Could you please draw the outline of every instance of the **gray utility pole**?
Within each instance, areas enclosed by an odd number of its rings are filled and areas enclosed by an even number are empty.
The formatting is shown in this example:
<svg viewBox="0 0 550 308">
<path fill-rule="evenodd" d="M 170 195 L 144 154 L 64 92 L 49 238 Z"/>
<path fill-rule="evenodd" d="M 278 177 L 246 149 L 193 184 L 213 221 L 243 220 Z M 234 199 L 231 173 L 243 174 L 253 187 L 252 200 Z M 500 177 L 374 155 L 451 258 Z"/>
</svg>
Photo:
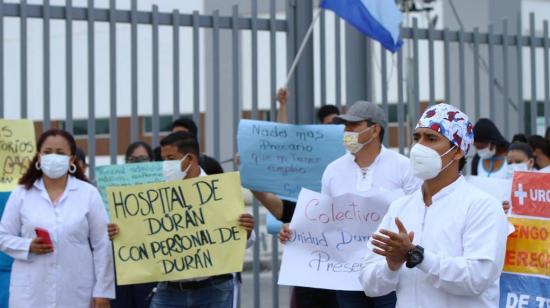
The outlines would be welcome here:
<svg viewBox="0 0 550 308">
<path fill-rule="evenodd" d="M 314 104 L 314 64 L 313 39 L 310 38 L 297 65 L 295 73 L 288 85 L 291 93 L 289 107 L 289 121 L 300 124 L 313 124 L 315 111 Z M 290 66 L 310 26 L 313 19 L 313 0 L 300 0 L 298 1 L 290 1 L 290 9 L 293 13 L 288 15 L 289 23 L 289 27 L 287 59 Z"/>
<path fill-rule="evenodd" d="M 346 55 L 346 104 L 348 107 L 356 101 L 361 100 L 365 100 L 372 101 L 373 98 L 372 75 L 373 68 L 372 63 L 371 49 L 372 42 L 353 27 L 346 23 L 345 33 L 346 37 L 345 51 Z"/>
</svg>

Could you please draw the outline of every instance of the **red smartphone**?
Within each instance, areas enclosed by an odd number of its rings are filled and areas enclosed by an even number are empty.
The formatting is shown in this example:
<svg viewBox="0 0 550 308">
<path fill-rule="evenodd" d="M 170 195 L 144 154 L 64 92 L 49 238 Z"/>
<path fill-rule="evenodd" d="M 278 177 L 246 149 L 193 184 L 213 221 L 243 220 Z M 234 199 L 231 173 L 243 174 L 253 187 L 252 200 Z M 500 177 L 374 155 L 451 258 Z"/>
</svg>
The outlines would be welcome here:
<svg viewBox="0 0 550 308">
<path fill-rule="evenodd" d="M 37 237 L 41 238 L 43 240 L 43 244 L 46 244 L 53 245 L 53 244 L 50 237 L 49 232 L 45 229 L 37 227 L 35 230 Z"/>
</svg>

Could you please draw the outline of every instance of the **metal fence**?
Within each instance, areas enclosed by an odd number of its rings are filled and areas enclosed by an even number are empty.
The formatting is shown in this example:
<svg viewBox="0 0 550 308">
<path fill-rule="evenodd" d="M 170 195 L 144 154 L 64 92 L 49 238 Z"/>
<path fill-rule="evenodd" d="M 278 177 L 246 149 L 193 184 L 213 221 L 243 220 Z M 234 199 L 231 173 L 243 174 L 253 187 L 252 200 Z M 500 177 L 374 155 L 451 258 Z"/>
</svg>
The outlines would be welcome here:
<svg viewBox="0 0 550 308">
<path fill-rule="evenodd" d="M 76 109 L 87 108 L 85 119 L 90 169 L 92 178 L 96 159 L 96 83 L 98 79 L 96 57 L 106 56 L 107 73 L 100 76 L 108 79 L 108 138 L 110 163 L 116 163 L 119 153 L 119 108 L 129 105 L 129 141 L 140 139 L 140 116 L 151 116 L 151 144 L 158 145 L 161 134 L 161 115 L 168 114 L 173 120 L 185 111 L 205 127 L 203 135 L 208 137 L 206 150 L 218 159 L 230 157 L 236 152 L 236 131 L 239 119 L 246 113 L 252 117 L 273 120 L 277 111 L 274 95 L 281 80 L 277 70 L 281 63 L 290 64 L 313 18 L 312 0 L 284 0 L 283 19 L 277 5 L 283 1 L 268 0 L 268 12 L 260 17 L 257 0 L 250 0 L 250 9 L 244 15 L 236 5 L 227 17 L 216 11 L 206 16 L 198 13 L 160 12 L 155 5 L 148 11 L 137 11 L 137 0 L 131 0 L 131 10 L 117 9 L 115 0 L 110 0 L 110 8 L 96 8 L 91 0 L 86 7 L 74 7 L 71 0 L 64 6 L 51 6 L 48 0 L 44 0 L 43 5 L 0 2 L 0 72 L 0 116 L 27 118 L 32 110 L 42 108 L 42 130 L 53 126 L 51 111 L 64 110 L 62 118 L 64 129 L 74 131 Z M 517 132 L 536 133 L 538 117 L 540 124 L 547 127 L 550 123 L 550 75 L 548 21 L 543 21 L 542 36 L 536 33 L 535 15 L 530 15 L 530 35 L 523 35 L 520 17 L 515 31 L 509 31 L 508 21 L 503 20 L 501 33 L 496 34 L 491 25 L 484 34 L 478 28 L 471 32 L 434 29 L 432 25 L 424 29 L 419 28 L 417 18 L 412 18 L 412 27 L 402 27 L 405 48 L 392 55 L 356 33 L 330 12 L 322 12 L 314 40 L 306 47 L 304 55 L 290 84 L 290 120 L 297 123 L 313 123 L 315 104 L 347 105 L 359 97 L 379 101 L 385 110 L 394 132 L 386 137 L 385 143 L 404 152 L 408 144 L 408 131 L 425 105 L 443 100 L 459 106 L 474 118 L 491 117 L 508 137 Z M 64 101 L 52 100 L 52 80 L 57 80 L 52 65 L 51 22 L 62 22 L 65 30 L 61 43 L 64 47 Z M 42 75 L 38 79 L 43 90 L 39 104 L 29 99 L 29 93 L 34 93 L 29 72 L 33 65 L 29 60 L 29 51 L 37 51 L 28 46 L 30 21 L 41 21 L 41 39 Z M 150 50 L 150 91 L 151 112 L 139 113 L 140 86 L 143 82 L 140 67 L 146 64 L 139 61 L 139 33 L 150 33 L 151 41 L 146 48 Z M 160 72 L 161 51 L 159 47 L 160 31 L 171 31 L 171 57 L 168 62 L 173 69 L 169 75 Z M 74 36 L 73 26 L 85 24 L 86 54 L 82 61 L 75 61 Z M 260 305 L 260 279 L 260 242 L 254 245 L 254 308 Z M 277 286 L 278 258 L 277 240 L 274 235 L 271 239 L 273 278 L 273 307 L 280 306 Z M 119 40 L 128 40 L 129 71 L 122 71 L 117 63 L 122 60 Z M 129 75 L 129 95 L 121 100 L 117 94 L 121 81 L 116 77 L 122 74 Z M 99 26 L 108 31 L 106 48 L 99 55 L 96 46 Z M 161 78 L 168 78 L 172 84 L 170 101 L 161 101 Z M 16 83 L 19 93 L 19 101 L 5 100 L 7 82 Z M 265 36 L 270 54 L 259 54 L 259 36 Z M 4 34 L 11 30 L 19 34 L 17 44 L 8 44 Z M 86 79 L 87 94 L 75 89 L 75 83 Z M 283 35 L 284 56 L 278 55 L 279 35 Z M 182 92 L 182 79 L 193 83 L 190 91 Z M 121 27 L 128 27 L 128 37 L 121 37 L 117 30 Z M 75 68 L 86 66 L 86 75 L 74 74 Z M 182 41 L 181 31 L 190 32 L 189 41 Z M 244 35 L 250 36 L 250 45 L 243 46 Z M 261 96 L 259 90 L 263 85 L 270 94 Z M 182 58 L 183 51 L 191 51 L 191 59 Z M 254 203 L 254 216 L 259 217 L 259 205 Z M 18 105 L 18 116 L 7 110 Z M 267 81 L 258 75 L 267 71 L 269 77 Z M 202 82 L 208 85 L 207 94 L 203 95 Z M 16 48 L 17 57 L 12 58 L 10 48 Z M 19 81 L 7 80 L 19 74 Z M 191 64 L 182 69 L 183 60 Z M 243 58 L 244 51 L 250 54 L 250 58 Z M 160 111 L 168 105 L 169 113 Z M 259 63 L 267 58 L 266 66 Z M 245 72 L 250 77 L 243 81 Z M 246 87 L 251 93 L 242 93 Z M 526 83 L 529 91 L 523 91 Z"/>
</svg>

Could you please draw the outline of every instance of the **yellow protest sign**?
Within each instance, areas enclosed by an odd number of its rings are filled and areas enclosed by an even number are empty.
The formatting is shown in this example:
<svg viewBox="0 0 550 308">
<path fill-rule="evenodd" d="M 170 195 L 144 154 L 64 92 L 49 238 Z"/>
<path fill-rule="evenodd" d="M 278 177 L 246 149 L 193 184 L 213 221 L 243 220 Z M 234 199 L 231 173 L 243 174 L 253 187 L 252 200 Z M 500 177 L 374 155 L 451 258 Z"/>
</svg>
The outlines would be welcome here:
<svg viewBox="0 0 550 308">
<path fill-rule="evenodd" d="M 12 191 L 16 186 L 18 181 L 28 168 L 36 151 L 34 127 L 32 121 L 28 120 L 12 120 L 0 119 L 0 191 Z"/>
<path fill-rule="evenodd" d="M 110 187 L 106 189 L 112 221 L 119 226 L 120 232 L 113 242 L 116 267 L 117 283 L 121 285 L 160 281 L 167 281 L 215 275 L 242 271 L 247 234 L 245 230 L 238 225 L 238 218 L 244 211 L 244 204 L 241 191 L 239 172 L 234 172 L 202 177 L 179 181 L 132 186 Z"/>
</svg>

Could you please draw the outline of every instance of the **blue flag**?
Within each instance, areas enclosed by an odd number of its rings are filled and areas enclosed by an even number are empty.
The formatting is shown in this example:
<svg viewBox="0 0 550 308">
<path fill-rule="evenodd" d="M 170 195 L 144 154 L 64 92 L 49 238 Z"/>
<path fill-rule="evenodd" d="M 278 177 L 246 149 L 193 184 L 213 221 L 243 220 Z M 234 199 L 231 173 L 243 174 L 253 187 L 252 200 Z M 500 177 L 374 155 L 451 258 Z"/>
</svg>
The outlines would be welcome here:
<svg viewBox="0 0 550 308">
<path fill-rule="evenodd" d="M 366 36 L 367 36 L 381 43 L 384 48 L 392 52 L 396 52 L 401 47 L 403 42 L 400 37 L 400 25 L 403 19 L 403 15 L 393 0 L 323 0 L 320 5 L 321 7 L 332 11 L 345 20 Z"/>
</svg>

